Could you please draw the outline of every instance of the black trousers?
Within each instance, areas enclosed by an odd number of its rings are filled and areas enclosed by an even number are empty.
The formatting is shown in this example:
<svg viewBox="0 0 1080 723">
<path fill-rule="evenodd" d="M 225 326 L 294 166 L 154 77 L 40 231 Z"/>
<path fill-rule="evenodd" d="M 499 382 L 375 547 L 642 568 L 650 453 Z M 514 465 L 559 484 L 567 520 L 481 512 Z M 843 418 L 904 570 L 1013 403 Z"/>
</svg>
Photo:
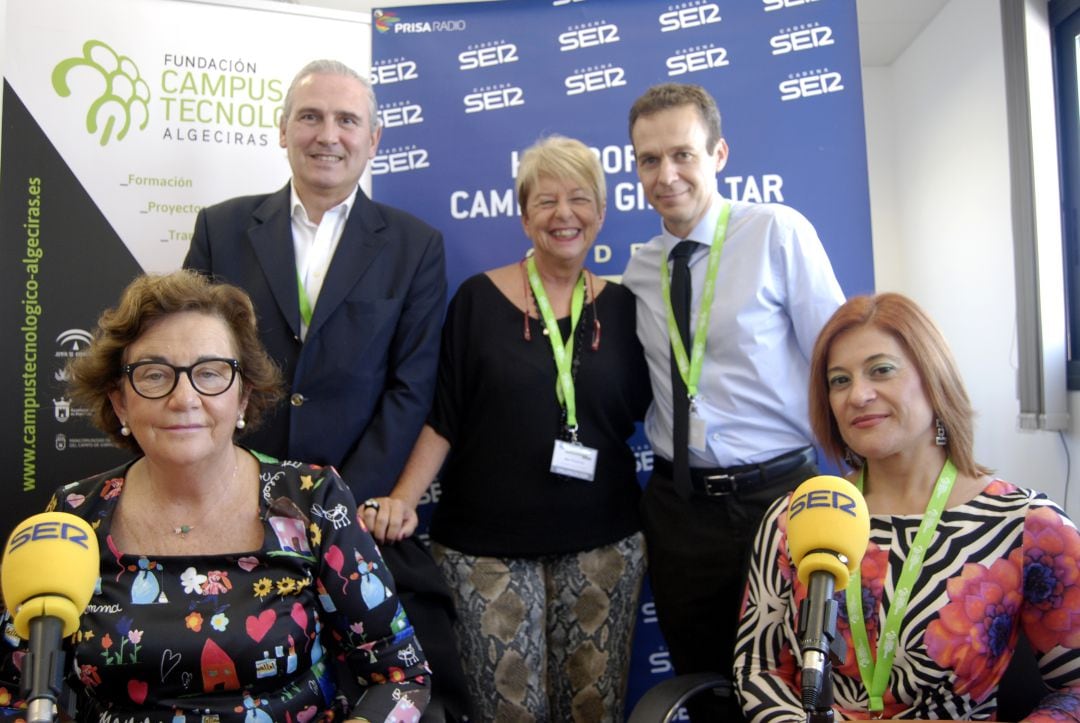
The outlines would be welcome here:
<svg viewBox="0 0 1080 723">
<path fill-rule="evenodd" d="M 807 463 L 790 472 L 731 494 L 715 497 L 696 494 L 689 500 L 681 498 L 672 480 L 654 470 L 642 498 L 641 509 L 647 543 L 649 571 L 659 625 L 677 674 L 718 671 L 733 679 L 733 655 L 750 554 L 759 523 L 772 502 L 819 472 L 815 464 Z M 724 702 L 701 694 L 687 706 L 693 722 L 743 721 L 737 695 Z"/>
<path fill-rule="evenodd" d="M 462 721 L 475 719 L 453 626 L 456 614 L 452 597 L 426 545 L 414 536 L 400 542 L 381 546 L 380 550 L 389 570 L 393 575 L 397 592 L 432 669 L 432 708 L 440 710 L 446 721 Z"/>
</svg>

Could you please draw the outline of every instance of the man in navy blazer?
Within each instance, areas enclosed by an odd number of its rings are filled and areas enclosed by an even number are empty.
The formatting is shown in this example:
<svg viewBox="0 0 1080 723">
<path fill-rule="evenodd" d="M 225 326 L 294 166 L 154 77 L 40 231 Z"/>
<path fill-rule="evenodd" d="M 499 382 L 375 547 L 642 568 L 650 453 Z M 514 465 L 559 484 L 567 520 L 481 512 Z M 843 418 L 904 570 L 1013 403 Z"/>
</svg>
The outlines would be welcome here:
<svg viewBox="0 0 1080 723">
<path fill-rule="evenodd" d="M 259 333 L 270 355 L 281 365 L 289 394 L 262 426 L 243 440 L 253 449 L 281 458 L 335 465 L 360 503 L 377 509 L 393 486 L 425 420 L 432 400 L 446 290 L 442 233 L 405 212 L 370 200 L 358 186 L 361 174 L 376 150 L 381 134 L 373 89 L 365 79 L 338 61 L 317 60 L 307 65 L 295 78 L 286 95 L 280 126 L 280 145 L 286 149 L 293 175 L 289 185 L 273 194 L 235 198 L 200 211 L 184 265 L 246 289 L 259 316 Z M 436 608 L 436 623 L 429 622 L 430 603 L 439 608 L 445 589 L 427 551 L 404 543 L 382 549 L 406 608 L 435 671 L 436 690 L 451 661 L 440 663 L 437 649 L 453 637 Z"/>
<path fill-rule="evenodd" d="M 371 88 L 358 75 L 332 61 L 317 61 L 302 70 L 287 94 L 279 132 L 293 172 L 292 182 L 274 194 L 235 198 L 200 211 L 184 265 L 245 288 L 258 311 L 261 338 L 290 386 L 288 398 L 264 424 L 245 439 L 252 448 L 291 459 L 335 465 L 360 502 L 390 491 L 426 418 L 433 394 L 440 332 L 446 293 L 442 234 L 411 215 L 368 199 L 357 183 L 381 136 Z M 304 320 L 303 288 L 309 296 L 310 322 Z M 298 227 L 304 242 L 294 237 Z"/>
</svg>

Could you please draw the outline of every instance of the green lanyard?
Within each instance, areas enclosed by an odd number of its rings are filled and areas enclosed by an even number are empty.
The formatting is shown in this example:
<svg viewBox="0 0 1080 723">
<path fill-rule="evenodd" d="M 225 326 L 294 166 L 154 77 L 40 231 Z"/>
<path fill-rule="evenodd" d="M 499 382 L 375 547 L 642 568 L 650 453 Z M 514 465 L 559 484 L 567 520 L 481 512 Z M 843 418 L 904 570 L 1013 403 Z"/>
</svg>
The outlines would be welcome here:
<svg viewBox="0 0 1080 723">
<path fill-rule="evenodd" d="M 313 311 L 309 298 L 299 274 L 299 270 L 297 270 L 298 296 L 301 319 L 306 327 L 310 327 Z"/>
<path fill-rule="evenodd" d="M 877 643 L 876 665 L 871 655 L 862 607 L 861 575 L 859 569 L 853 573 L 846 590 L 847 611 L 861 677 L 870 699 L 869 710 L 875 712 L 884 710 L 883 697 L 895 657 L 901 623 L 911 598 L 912 588 L 922 568 L 928 548 L 948 499 L 957 475 L 957 469 L 948 458 L 939 475 L 909 554 L 904 562 L 891 606 L 886 616 L 885 624 Z M 864 470 L 860 470 L 856 485 L 862 492 Z"/>
<path fill-rule="evenodd" d="M 710 249 L 700 310 L 693 334 L 693 341 L 690 359 L 687 358 L 685 343 L 678 328 L 670 298 L 670 272 L 666 259 L 661 264 L 661 289 L 666 308 L 668 329 L 670 342 L 675 355 L 679 371 L 691 400 L 697 396 L 699 382 L 702 370 L 707 332 L 720 259 L 725 239 L 730 211 L 730 204 L 725 198 L 723 202 L 714 233 L 713 243 Z"/>
<path fill-rule="evenodd" d="M 576 440 L 577 425 L 575 393 L 572 369 L 573 350 L 575 331 L 583 310 L 585 293 L 585 271 L 582 272 L 573 292 L 571 303 L 571 331 L 569 337 L 564 344 L 559 326 L 537 270 L 534 257 L 530 256 L 525 260 L 529 282 L 538 307 L 546 327 L 551 345 L 558 374 L 556 389 L 557 398 L 566 411 L 567 427 Z"/>
</svg>

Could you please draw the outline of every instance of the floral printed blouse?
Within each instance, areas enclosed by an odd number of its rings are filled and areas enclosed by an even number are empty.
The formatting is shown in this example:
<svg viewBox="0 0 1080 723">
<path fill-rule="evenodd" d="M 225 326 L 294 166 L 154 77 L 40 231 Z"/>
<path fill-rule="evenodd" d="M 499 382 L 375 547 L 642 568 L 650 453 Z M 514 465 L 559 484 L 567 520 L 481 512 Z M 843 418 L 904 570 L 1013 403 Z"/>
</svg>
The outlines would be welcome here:
<svg viewBox="0 0 1080 723">
<path fill-rule="evenodd" d="M 896 656 L 884 697 L 883 718 L 932 719 L 990 719 L 996 709 L 997 686 L 1012 657 L 1021 627 L 1034 649 L 1044 681 L 1051 691 L 1027 721 L 1080 721 L 1080 536 L 1072 522 L 1045 496 L 995 479 L 974 500 L 943 512 L 900 629 Z M 746 714 L 756 723 L 806 720 L 800 700 L 799 650 L 796 632 L 798 609 L 807 592 L 789 558 L 786 531 L 789 496 L 775 502 L 758 532 L 740 626 L 735 661 L 736 680 Z M 900 572 L 923 516 L 919 515 L 872 515 L 869 546 L 861 563 L 862 596 L 870 647 L 873 652 Z M 868 697 L 861 680 L 847 616 L 846 592 L 838 592 L 837 632 L 847 643 L 846 659 L 833 669 L 836 718 L 868 719 Z"/>
<path fill-rule="evenodd" d="M 48 507 L 82 516 L 96 529 L 101 554 L 100 581 L 76 633 L 68 642 L 68 682 L 75 694 L 78 721 L 199 722 L 233 721 L 299 723 L 357 718 L 372 721 L 417 721 L 429 697 L 429 669 L 375 543 L 358 518 L 351 494 L 334 468 L 281 462 L 257 454 L 260 460 L 260 512 L 265 534 L 261 549 L 239 554 L 188 556 L 145 556 L 119 550 L 109 531 L 130 464 L 60 489 Z M 12 721 L 17 719 L 18 679 L 23 652 L 5 613 L 0 672 L 0 701 Z"/>
</svg>

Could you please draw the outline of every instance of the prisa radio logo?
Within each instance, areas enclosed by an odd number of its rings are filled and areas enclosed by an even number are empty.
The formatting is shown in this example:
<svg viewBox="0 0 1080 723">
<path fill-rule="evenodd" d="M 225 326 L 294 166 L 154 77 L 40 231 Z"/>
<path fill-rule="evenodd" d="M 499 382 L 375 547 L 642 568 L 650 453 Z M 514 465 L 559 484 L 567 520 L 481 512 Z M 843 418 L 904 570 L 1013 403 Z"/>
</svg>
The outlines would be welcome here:
<svg viewBox="0 0 1080 723">
<path fill-rule="evenodd" d="M 406 172 L 430 167 L 429 154 L 426 149 L 413 146 L 407 146 L 398 148 L 392 148 L 385 152 L 380 153 L 371 160 L 370 167 L 373 175 L 379 175 Z"/>
<path fill-rule="evenodd" d="M 726 49 L 721 47 L 699 47 L 686 49 L 684 52 L 668 57 L 666 63 L 669 76 L 676 76 L 730 65 Z"/>
<path fill-rule="evenodd" d="M 459 69 L 463 71 L 500 65 L 519 61 L 518 50 L 516 44 L 499 42 L 490 44 L 470 45 L 467 50 L 458 54 Z"/>
<path fill-rule="evenodd" d="M 374 10 L 374 17 L 376 30 L 381 33 L 385 33 L 391 30 L 395 33 L 421 33 L 462 31 L 466 29 L 466 21 L 462 19 L 454 19 L 427 21 L 411 22 L 403 21 L 394 11 Z"/>
<path fill-rule="evenodd" d="M 383 85 L 419 79 L 418 67 L 415 61 L 399 59 L 394 61 L 380 62 L 372 67 L 370 80 L 373 85 Z"/>
<path fill-rule="evenodd" d="M 508 84 L 480 88 L 462 98 L 466 114 L 496 110 L 525 105 L 524 91 L 519 87 Z"/>
<path fill-rule="evenodd" d="M 620 42 L 619 30 L 618 25 L 597 21 L 596 23 L 583 25 L 573 26 L 567 31 L 560 34 L 558 38 L 561 52 L 572 51 L 607 44 Z"/>
<path fill-rule="evenodd" d="M 773 49 L 771 55 L 781 55 L 830 45 L 834 44 L 832 29 L 828 26 L 823 26 L 815 23 L 811 25 L 801 25 L 786 29 L 770 39 L 770 45 Z"/>
<path fill-rule="evenodd" d="M 704 3 L 695 6 L 682 8 L 662 13 L 658 16 L 661 32 L 670 32 L 722 22 L 718 5 L 714 3 Z"/>
<path fill-rule="evenodd" d="M 781 101 L 788 101 L 843 91 L 844 87 L 841 74 L 826 68 L 795 74 L 778 84 L 781 94 Z"/>
<path fill-rule="evenodd" d="M 409 102 L 404 102 L 384 107 L 377 112 L 383 127 L 388 128 L 420 124 L 424 122 L 422 105 Z"/>
<path fill-rule="evenodd" d="M 606 67 L 591 68 L 580 71 L 565 78 L 566 95 L 570 96 L 585 93 L 589 93 L 627 85 L 624 68 L 610 65 Z"/>
</svg>

